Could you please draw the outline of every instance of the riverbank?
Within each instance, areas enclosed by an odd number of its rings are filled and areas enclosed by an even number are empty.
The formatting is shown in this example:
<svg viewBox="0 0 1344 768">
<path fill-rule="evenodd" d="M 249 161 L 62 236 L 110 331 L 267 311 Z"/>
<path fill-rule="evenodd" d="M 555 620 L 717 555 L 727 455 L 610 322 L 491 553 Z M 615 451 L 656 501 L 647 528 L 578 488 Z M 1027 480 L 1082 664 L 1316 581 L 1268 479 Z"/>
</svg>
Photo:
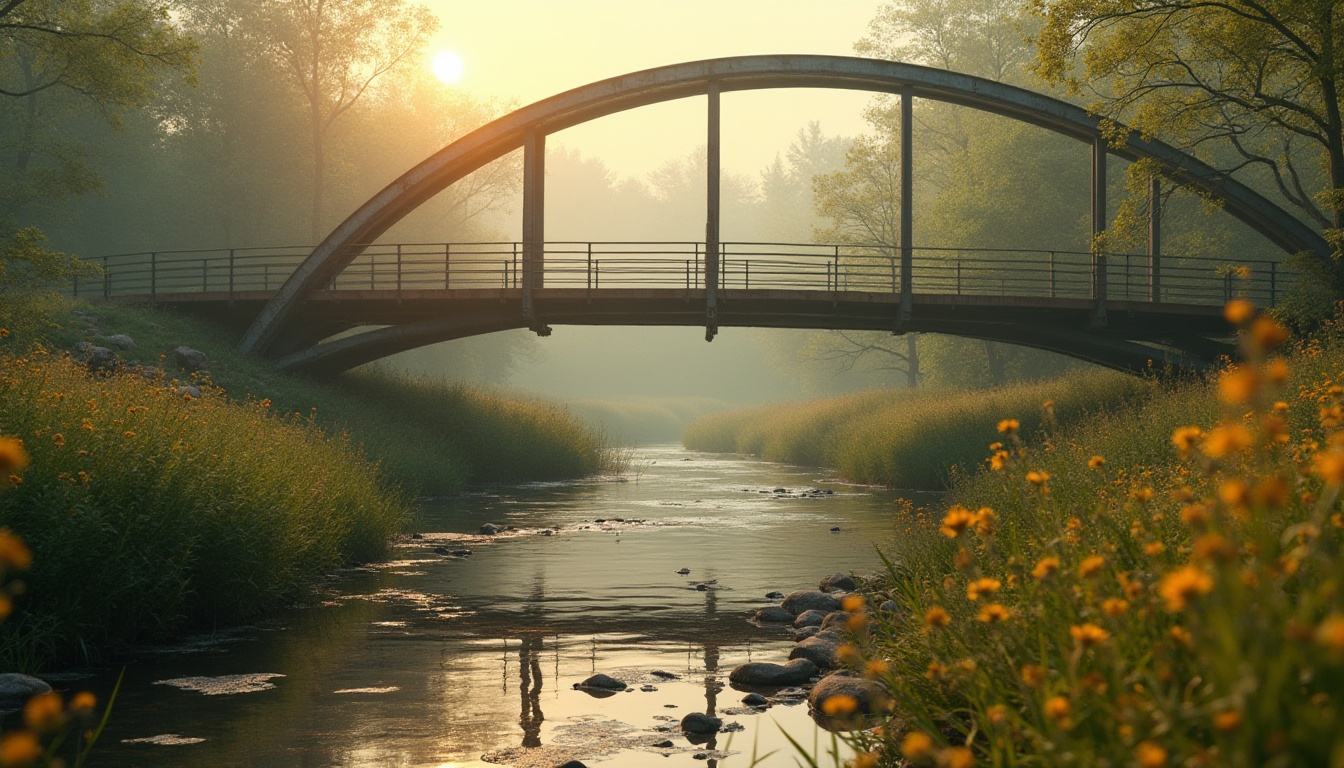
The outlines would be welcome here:
<svg viewBox="0 0 1344 768">
<path fill-rule="evenodd" d="M 1143 401 L 1156 391 L 1153 382 L 1108 371 L 1079 372 L 1056 380 L 1013 385 L 989 390 L 958 391 L 887 389 L 865 391 L 843 397 L 780 403 L 707 415 L 692 422 L 683 434 L 683 444 L 693 450 L 751 455 L 770 461 L 836 469 L 850 481 L 894 487 L 933 490 L 946 488 L 958 474 L 974 473 L 984 460 L 985 437 L 1005 413 L 1020 414 L 1022 433 L 1032 434 L 1045 425 L 1061 426 L 1076 423 L 1100 411 Z M 1050 400 L 1053 406 L 1044 412 L 1039 405 Z"/>
<path fill-rule="evenodd" d="M 955 480 L 948 504 L 926 514 L 910 513 L 897 525 L 905 546 L 884 577 L 864 587 L 872 601 L 894 601 L 899 619 L 876 614 L 856 642 L 855 664 L 887 691 L 896 728 L 856 738 L 863 765 L 905 760 L 915 765 L 1110 763 L 1160 767 L 1211 762 L 1229 765 L 1331 765 L 1344 747 L 1344 615 L 1337 586 L 1344 577 L 1339 496 L 1344 489 L 1344 336 L 1338 323 L 1283 358 L 1277 355 L 1286 332 L 1266 317 L 1250 321 L 1247 307 L 1233 303 L 1228 318 L 1246 322 L 1246 362 L 1211 379 L 1162 390 L 1149 400 L 1037 436 L 1025 428 L 1029 410 L 1003 410 L 997 429 L 980 432 L 994 467 Z"/>
<path fill-rule="evenodd" d="M 0 664 L 12 671 L 96 659 L 132 644 L 160 640 L 192 628 L 224 626 L 250 620 L 298 599 L 336 567 L 378 559 L 412 514 L 411 493 L 450 494 L 473 482 L 574 478 L 609 469 L 614 457 L 601 438 L 556 406 L 510 399 L 460 386 L 371 375 L 348 376 L 329 385 L 278 374 L 257 361 L 235 355 L 221 331 L 186 318 L 135 307 L 68 305 L 51 315 L 56 321 L 30 335 L 9 333 L 0 336 L 0 433 L 21 439 L 31 464 L 7 478 L 0 499 L 0 525 L 16 532 L 32 550 L 33 568 L 22 575 L 26 588 L 0 631 Z"/>
</svg>

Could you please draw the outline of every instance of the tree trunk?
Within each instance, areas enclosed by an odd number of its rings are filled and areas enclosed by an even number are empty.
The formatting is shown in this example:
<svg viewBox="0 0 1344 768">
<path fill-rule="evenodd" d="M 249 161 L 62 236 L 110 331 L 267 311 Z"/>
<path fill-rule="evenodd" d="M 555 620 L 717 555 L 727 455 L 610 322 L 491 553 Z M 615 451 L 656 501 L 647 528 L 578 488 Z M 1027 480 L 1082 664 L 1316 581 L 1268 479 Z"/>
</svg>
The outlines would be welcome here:
<svg viewBox="0 0 1344 768">
<path fill-rule="evenodd" d="M 989 376 L 991 385 L 996 386 L 1004 384 L 1006 380 L 1006 362 L 999 353 L 995 342 L 983 341 L 984 347 L 986 353 Z"/>
</svg>

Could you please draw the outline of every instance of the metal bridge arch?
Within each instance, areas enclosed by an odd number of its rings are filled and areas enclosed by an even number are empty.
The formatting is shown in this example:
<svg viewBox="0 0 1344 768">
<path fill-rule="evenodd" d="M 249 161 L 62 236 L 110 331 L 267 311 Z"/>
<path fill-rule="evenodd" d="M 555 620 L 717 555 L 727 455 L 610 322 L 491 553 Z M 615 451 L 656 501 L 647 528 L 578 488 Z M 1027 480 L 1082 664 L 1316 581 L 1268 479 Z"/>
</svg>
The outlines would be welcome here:
<svg viewBox="0 0 1344 768">
<path fill-rule="evenodd" d="M 1290 254 L 1311 251 L 1326 255 L 1330 250 L 1320 234 L 1251 188 L 1220 173 L 1203 162 L 1161 141 L 1130 135 L 1123 146 L 1108 147 L 1098 119 L 1075 105 L 1038 93 L 965 74 L 892 61 L 821 55 L 773 55 L 720 58 L 658 67 L 599 81 L 539 101 L 492 121 L 444 147 L 373 196 L 330 233 L 288 279 L 252 323 L 239 346 L 243 352 L 267 353 L 303 296 L 333 279 L 372 242 L 412 211 L 461 178 L 512 151 L 525 148 L 523 229 L 524 253 L 524 309 L 530 307 L 530 290 L 540 277 L 534 258 L 542 240 L 542 185 L 545 135 L 601 117 L 655 103 L 694 96 L 710 97 L 710 211 L 707 241 L 711 247 L 717 240 L 717 149 L 718 97 L 721 92 L 781 88 L 830 88 L 899 94 L 907 117 L 913 97 L 924 98 L 965 106 L 1031 123 L 1093 146 L 1093 229 L 1098 233 L 1106 227 L 1105 162 L 1109 153 L 1130 161 L 1151 158 L 1161 165 L 1163 176 L 1221 200 L 1226 210 Z M 903 121 L 903 184 L 908 191 L 910 119 Z M 1104 262 L 1094 293 L 1099 315 L 1104 319 L 1106 302 Z M 902 252 L 908 257 L 910 216 L 902 215 Z M 707 284 L 708 320 L 713 328 L 713 286 Z M 908 319 L 911 301 L 901 301 L 901 314 Z"/>
</svg>

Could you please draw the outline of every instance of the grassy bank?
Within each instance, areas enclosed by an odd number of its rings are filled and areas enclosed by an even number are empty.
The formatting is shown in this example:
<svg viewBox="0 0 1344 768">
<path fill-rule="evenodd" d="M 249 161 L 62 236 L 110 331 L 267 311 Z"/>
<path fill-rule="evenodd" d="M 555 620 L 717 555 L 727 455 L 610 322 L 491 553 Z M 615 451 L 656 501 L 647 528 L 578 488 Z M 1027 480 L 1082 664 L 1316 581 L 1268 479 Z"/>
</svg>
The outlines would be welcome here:
<svg viewBox="0 0 1344 768">
<path fill-rule="evenodd" d="M 162 639 L 184 629 L 244 621 L 298 598 L 333 567 L 379 558 L 410 513 L 413 493 L 453 493 L 469 483 L 576 477 L 609 469 L 613 454 L 595 433 L 558 406 L 495 395 L 449 383 L 364 374 L 321 383 L 276 373 L 258 361 L 234 355 L 227 332 L 186 318 L 132 306 L 67 306 L 39 328 L 0 335 L 0 435 L 18 438 L 32 461 L 25 471 L 0 477 L 0 525 L 18 534 L 32 549 L 33 563 L 12 614 L 0 629 L 0 667 L 26 669 L 101 656 L 132 643 Z M 100 344 L 116 333 L 131 336 L 136 346 L 120 352 L 126 368 L 93 374 L 61 350 L 81 340 Z M 182 344 L 210 355 L 208 374 L 175 371 L 164 353 Z M 182 390 L 183 384 L 199 388 L 199 398 Z M 146 375 L 136 364 L 163 369 Z"/>
<path fill-rule="evenodd" d="M 1088 370 L 1054 381 L 1014 385 L 991 390 L 957 392 L 892 390 L 871 390 L 843 397 L 795 403 L 778 403 L 706 416 L 692 422 L 683 435 L 684 445 L 695 450 L 751 454 L 769 460 L 803 465 L 834 467 L 852 481 L 908 488 L 943 488 L 957 469 L 972 470 L 984 460 L 984 435 L 1007 413 L 1023 413 L 1022 428 L 1031 433 L 1048 420 L 1058 424 L 1073 423 L 1101 409 L 1143 399 L 1152 391 L 1151 383 L 1112 372 Z M 1044 414 L 1038 406 L 1047 399 L 1053 401 L 1051 414 Z"/>
<path fill-rule="evenodd" d="M 1344 615 L 1341 498 L 1344 474 L 1344 339 L 1336 327 L 1321 343 L 1304 346 L 1287 360 L 1269 355 L 1281 336 L 1271 321 L 1256 321 L 1248 348 L 1250 361 L 1211 380 L 1163 390 L 1147 401 L 1037 437 L 1023 427 L 1031 407 L 1002 411 L 1000 428 L 976 434 L 997 466 L 956 480 L 949 506 L 903 517 L 903 543 L 887 577 L 868 586 L 870 601 L 895 600 L 899 611 L 873 615 L 850 658 L 885 691 L 893 727 L 858 737 L 862 764 L 965 765 L 1339 765 L 1344 751 Z"/>
</svg>

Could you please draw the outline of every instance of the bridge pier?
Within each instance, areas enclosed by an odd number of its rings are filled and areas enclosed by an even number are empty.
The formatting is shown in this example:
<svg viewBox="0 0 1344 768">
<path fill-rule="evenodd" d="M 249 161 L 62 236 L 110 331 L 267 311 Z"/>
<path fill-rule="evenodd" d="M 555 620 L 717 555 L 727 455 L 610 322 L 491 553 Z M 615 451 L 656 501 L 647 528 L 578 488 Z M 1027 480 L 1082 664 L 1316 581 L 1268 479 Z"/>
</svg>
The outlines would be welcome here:
<svg viewBox="0 0 1344 768">
<path fill-rule="evenodd" d="M 901 144 L 900 257 L 900 296 L 899 323 L 903 326 L 911 321 L 913 297 L 913 255 L 912 232 L 913 198 L 913 148 L 912 144 L 913 128 L 912 104 L 913 100 L 913 89 L 909 84 L 901 86 Z"/>
<path fill-rule="evenodd" d="M 533 290 L 544 287 L 544 281 L 545 135 L 539 127 L 533 126 L 526 131 L 524 143 L 523 194 L 522 228 L 523 250 L 522 287 L 523 301 L 522 312 L 527 326 L 541 335 L 549 335 L 549 330 L 536 316 L 533 300 Z"/>
<path fill-rule="evenodd" d="M 720 253 L 720 215 L 721 137 L 720 84 L 711 80 L 708 84 L 707 133 L 707 204 L 705 269 L 704 273 L 706 309 L 705 318 L 706 323 L 705 340 L 710 343 L 718 332 L 717 306 L 717 291 L 719 283 Z"/>
</svg>

